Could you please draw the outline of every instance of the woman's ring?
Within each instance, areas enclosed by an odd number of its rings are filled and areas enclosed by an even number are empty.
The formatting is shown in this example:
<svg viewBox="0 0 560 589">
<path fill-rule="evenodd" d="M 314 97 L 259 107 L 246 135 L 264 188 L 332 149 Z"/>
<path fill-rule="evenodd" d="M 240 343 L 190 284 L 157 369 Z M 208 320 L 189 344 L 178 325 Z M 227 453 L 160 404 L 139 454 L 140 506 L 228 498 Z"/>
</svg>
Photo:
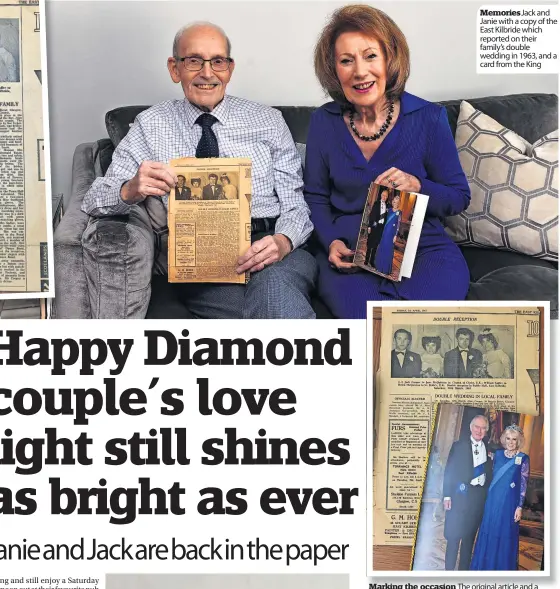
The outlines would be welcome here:
<svg viewBox="0 0 560 589">
<path fill-rule="evenodd" d="M 397 183 L 395 181 L 391 181 L 392 186 L 395 188 L 397 187 Z"/>
</svg>

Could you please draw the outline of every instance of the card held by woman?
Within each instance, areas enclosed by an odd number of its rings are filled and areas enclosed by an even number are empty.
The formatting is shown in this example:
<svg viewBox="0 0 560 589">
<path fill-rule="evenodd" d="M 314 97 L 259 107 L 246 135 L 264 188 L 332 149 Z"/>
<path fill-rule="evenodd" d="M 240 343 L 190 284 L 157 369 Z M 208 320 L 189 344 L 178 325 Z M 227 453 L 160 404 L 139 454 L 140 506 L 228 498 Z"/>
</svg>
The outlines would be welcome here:
<svg viewBox="0 0 560 589">
<path fill-rule="evenodd" d="M 371 183 L 365 205 L 353 262 L 359 267 L 394 281 L 399 281 L 404 277 L 410 277 L 412 272 L 428 201 L 428 196 Z"/>
</svg>

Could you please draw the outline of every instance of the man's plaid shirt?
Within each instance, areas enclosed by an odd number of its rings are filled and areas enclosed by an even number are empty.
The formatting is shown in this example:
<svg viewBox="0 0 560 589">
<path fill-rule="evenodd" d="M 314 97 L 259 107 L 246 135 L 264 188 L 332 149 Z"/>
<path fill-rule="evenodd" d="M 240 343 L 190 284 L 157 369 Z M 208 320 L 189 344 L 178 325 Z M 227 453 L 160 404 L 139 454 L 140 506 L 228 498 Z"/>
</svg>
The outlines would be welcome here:
<svg viewBox="0 0 560 589">
<path fill-rule="evenodd" d="M 270 107 L 232 96 L 225 96 L 224 100 L 211 112 L 219 120 L 212 127 L 218 141 L 220 157 L 249 157 L 252 161 L 252 198 L 251 205 L 253 218 L 278 217 L 275 231 L 288 237 L 295 248 L 304 243 L 314 228 L 309 218 L 309 210 L 303 198 L 303 186 L 301 160 L 288 128 L 280 112 Z M 195 122 L 202 111 L 184 99 L 164 101 L 139 114 L 129 132 L 116 148 L 109 169 L 104 177 L 97 178 L 84 198 L 82 210 L 93 216 L 127 214 L 131 206 L 121 200 L 120 191 L 123 184 L 135 175 L 141 163 L 146 160 L 164 162 L 181 157 L 194 157 L 203 130 Z M 167 206 L 167 194 L 162 201 Z"/>
</svg>

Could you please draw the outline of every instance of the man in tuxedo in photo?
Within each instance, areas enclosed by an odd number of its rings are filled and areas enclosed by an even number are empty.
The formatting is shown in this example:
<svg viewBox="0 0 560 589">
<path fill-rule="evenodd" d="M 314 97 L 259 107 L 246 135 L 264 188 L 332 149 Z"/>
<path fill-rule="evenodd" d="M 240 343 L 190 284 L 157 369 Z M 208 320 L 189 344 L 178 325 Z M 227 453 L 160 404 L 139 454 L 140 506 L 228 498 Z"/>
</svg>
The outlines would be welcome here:
<svg viewBox="0 0 560 589">
<path fill-rule="evenodd" d="M 412 340 L 412 336 L 410 332 L 404 329 L 397 329 L 394 334 L 394 348 L 391 353 L 391 377 L 420 377 L 422 364 L 420 355 L 414 352 L 409 351 L 409 347 Z"/>
<path fill-rule="evenodd" d="M 483 360 L 482 353 L 478 350 L 471 348 L 475 337 L 474 332 L 467 328 L 461 327 L 456 332 L 457 347 L 445 353 L 444 360 L 444 378 L 472 378 L 474 369 L 482 364 Z"/>
<path fill-rule="evenodd" d="M 483 415 L 476 415 L 469 424 L 471 434 L 468 438 L 464 437 L 453 443 L 447 461 L 444 474 L 443 488 L 445 516 L 444 536 L 447 541 L 445 557 L 445 570 L 455 570 L 457 558 L 460 548 L 459 563 L 459 570 L 469 570 L 475 538 L 483 516 L 485 502 L 492 475 L 492 462 L 488 454 L 488 449 L 483 439 L 489 428 L 488 419 Z"/>
<path fill-rule="evenodd" d="M 177 175 L 177 184 L 175 188 L 175 200 L 191 200 L 191 190 L 186 184 L 186 178 L 182 175 Z"/>
<path fill-rule="evenodd" d="M 388 190 L 382 190 L 382 191 L 379 197 L 373 204 L 369 215 L 368 226 L 367 249 L 366 254 L 365 263 L 372 266 L 374 261 L 376 252 L 382 237 L 387 211 Z"/>
<path fill-rule="evenodd" d="M 218 179 L 217 175 L 212 173 L 208 175 L 209 183 L 203 187 L 203 200 L 221 200 L 225 198 L 222 185 L 217 183 Z"/>
</svg>

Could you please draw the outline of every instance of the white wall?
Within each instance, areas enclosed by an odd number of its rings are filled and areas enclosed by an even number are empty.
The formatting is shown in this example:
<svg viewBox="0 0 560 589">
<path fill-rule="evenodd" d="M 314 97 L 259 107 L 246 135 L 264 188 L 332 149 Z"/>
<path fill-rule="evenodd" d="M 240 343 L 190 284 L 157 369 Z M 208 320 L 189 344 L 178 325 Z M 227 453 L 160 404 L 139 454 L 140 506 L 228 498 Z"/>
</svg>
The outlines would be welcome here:
<svg viewBox="0 0 560 589">
<path fill-rule="evenodd" d="M 313 75 L 312 50 L 318 34 L 332 10 L 349 2 L 162 2 L 48 1 L 46 5 L 51 144 L 53 191 L 69 194 L 73 151 L 77 144 L 105 137 L 104 115 L 106 111 L 121 105 L 148 104 L 181 95 L 181 89 L 171 82 L 166 66 L 175 32 L 183 25 L 194 20 L 209 20 L 222 26 L 230 37 L 237 66 L 228 89 L 230 93 L 268 104 L 299 105 L 318 105 L 326 101 Z M 406 89 L 427 99 L 437 100 L 530 92 L 557 93 L 558 77 L 554 75 L 477 75 L 475 63 L 476 49 L 476 17 L 478 8 L 483 2 L 401 2 L 374 3 L 392 17 L 405 33 L 411 49 L 412 73 Z"/>
</svg>

